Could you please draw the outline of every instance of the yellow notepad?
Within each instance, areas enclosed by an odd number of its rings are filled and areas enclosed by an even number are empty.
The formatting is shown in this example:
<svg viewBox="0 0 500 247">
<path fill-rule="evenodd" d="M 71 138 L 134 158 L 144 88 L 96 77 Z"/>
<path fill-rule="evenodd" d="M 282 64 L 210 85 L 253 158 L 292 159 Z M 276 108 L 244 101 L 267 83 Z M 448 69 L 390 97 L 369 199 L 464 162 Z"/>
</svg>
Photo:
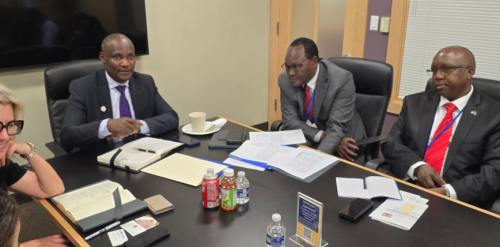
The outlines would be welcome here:
<svg viewBox="0 0 500 247">
<path fill-rule="evenodd" d="M 216 174 L 226 168 L 226 166 L 177 153 L 176 153 L 164 159 L 159 161 L 154 164 L 143 169 L 143 172 L 186 184 L 196 187 L 201 184 L 204 174 L 206 174 L 208 168 L 213 168 Z"/>
</svg>

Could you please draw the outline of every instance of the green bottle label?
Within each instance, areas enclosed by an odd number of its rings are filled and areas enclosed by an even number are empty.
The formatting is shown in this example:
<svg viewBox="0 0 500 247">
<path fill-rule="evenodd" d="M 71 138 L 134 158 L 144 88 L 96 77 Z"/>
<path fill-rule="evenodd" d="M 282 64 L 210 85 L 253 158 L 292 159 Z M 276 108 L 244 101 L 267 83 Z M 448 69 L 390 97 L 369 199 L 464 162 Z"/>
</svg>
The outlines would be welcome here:
<svg viewBox="0 0 500 247">
<path fill-rule="evenodd" d="M 231 208 L 235 206 L 236 204 L 236 189 L 231 190 L 227 190 L 221 189 L 222 205 L 227 208 Z"/>
</svg>

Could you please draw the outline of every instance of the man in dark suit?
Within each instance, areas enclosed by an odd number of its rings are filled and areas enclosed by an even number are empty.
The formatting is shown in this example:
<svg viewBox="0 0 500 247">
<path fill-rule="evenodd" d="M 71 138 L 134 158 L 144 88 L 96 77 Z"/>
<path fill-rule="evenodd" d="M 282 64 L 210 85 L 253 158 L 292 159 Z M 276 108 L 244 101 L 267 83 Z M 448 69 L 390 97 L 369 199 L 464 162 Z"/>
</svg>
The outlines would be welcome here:
<svg viewBox="0 0 500 247">
<path fill-rule="evenodd" d="M 306 138 L 308 146 L 312 146 L 323 152 L 332 153 L 337 150 L 340 140 L 346 135 L 355 139 L 362 139 L 365 135 L 363 124 L 355 109 L 355 89 L 352 74 L 327 60 L 320 60 L 318 56 L 318 50 L 314 41 L 306 38 L 299 38 L 290 45 L 285 58 L 285 62 L 282 66 L 285 72 L 278 77 L 281 94 L 281 107 L 284 130 L 302 129 Z"/>
<path fill-rule="evenodd" d="M 133 43 L 124 35 L 120 34 L 111 34 L 102 41 L 102 51 L 99 56 L 104 65 L 104 69 L 74 81 L 70 85 L 70 96 L 61 133 L 61 140 L 66 147 L 75 147 L 84 146 L 104 140 L 120 140 L 136 133 L 149 134 L 159 134 L 177 128 L 179 123 L 178 115 L 160 95 L 152 77 L 134 71 L 135 63 L 135 55 Z"/>
<path fill-rule="evenodd" d="M 500 116 L 499 112 L 500 103 L 474 90 L 471 80 L 475 72 L 475 58 L 469 50 L 463 47 L 455 46 L 442 49 L 435 55 L 429 72 L 432 76 L 434 86 L 436 90 L 427 91 L 404 97 L 402 110 L 388 137 L 388 141 L 382 145 L 383 154 L 391 169 L 398 178 L 403 178 L 407 176 L 418 181 L 419 185 L 441 194 L 475 205 L 487 208 L 500 196 Z"/>
</svg>

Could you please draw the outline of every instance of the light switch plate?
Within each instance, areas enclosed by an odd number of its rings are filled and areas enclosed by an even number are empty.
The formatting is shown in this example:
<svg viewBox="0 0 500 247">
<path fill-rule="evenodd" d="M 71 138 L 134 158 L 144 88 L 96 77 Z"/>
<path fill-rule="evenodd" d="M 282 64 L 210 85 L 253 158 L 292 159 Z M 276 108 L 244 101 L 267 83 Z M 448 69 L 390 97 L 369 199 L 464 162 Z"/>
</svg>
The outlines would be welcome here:
<svg viewBox="0 0 500 247">
<path fill-rule="evenodd" d="M 376 15 L 372 15 L 370 21 L 370 30 L 374 31 L 378 31 L 379 18 L 380 17 Z"/>
<path fill-rule="evenodd" d="M 383 33 L 387 33 L 389 32 L 390 22 L 390 17 L 381 17 L 380 24 L 380 32 Z"/>
</svg>

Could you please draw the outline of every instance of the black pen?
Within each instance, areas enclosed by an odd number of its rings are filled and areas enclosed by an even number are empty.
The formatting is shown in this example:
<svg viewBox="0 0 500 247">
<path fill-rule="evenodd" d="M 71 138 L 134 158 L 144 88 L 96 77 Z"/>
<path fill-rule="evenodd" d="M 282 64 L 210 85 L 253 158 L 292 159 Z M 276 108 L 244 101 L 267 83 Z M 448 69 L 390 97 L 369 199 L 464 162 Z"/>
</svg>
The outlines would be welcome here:
<svg viewBox="0 0 500 247">
<path fill-rule="evenodd" d="M 363 181 L 364 189 L 367 189 L 366 182 L 366 178 L 364 174 L 363 177 Z"/>
<path fill-rule="evenodd" d="M 157 154 L 158 153 L 154 150 L 150 150 L 138 148 L 135 148 L 133 149 L 139 151 L 144 152 Z"/>
</svg>

